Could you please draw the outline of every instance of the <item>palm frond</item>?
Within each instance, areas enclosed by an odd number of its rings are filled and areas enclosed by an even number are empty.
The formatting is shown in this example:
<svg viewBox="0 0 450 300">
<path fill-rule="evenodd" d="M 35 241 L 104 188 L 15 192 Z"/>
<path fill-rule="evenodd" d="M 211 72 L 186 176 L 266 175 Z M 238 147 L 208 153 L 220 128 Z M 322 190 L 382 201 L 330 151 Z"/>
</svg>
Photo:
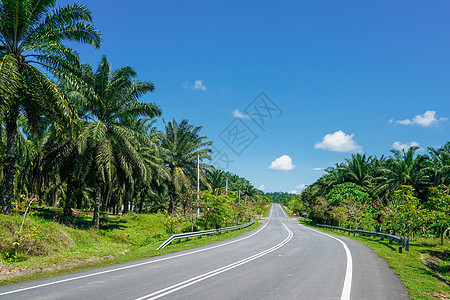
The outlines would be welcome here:
<svg viewBox="0 0 450 300">
<path fill-rule="evenodd" d="M 40 41 L 45 41 L 49 42 L 54 41 L 59 42 L 63 40 L 70 40 L 93 45 L 96 49 L 100 47 L 101 39 L 99 32 L 90 23 L 92 20 L 91 12 L 85 7 L 79 4 L 75 4 L 55 9 L 52 14 L 47 14 L 46 18 L 24 39 L 24 44 L 33 44 Z"/>
<path fill-rule="evenodd" d="M 0 108 L 5 105 L 11 106 L 13 103 L 6 103 L 6 101 L 11 101 L 11 95 L 17 94 L 18 82 L 20 77 L 19 68 L 16 60 L 12 54 L 4 55 L 1 60 L 0 65 Z"/>
</svg>

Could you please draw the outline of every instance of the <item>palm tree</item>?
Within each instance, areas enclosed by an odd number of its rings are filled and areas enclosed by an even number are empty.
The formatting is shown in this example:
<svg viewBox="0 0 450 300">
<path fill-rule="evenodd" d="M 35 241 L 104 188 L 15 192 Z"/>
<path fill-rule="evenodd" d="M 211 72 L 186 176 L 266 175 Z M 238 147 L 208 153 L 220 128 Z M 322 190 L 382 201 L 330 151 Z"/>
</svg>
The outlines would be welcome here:
<svg viewBox="0 0 450 300">
<path fill-rule="evenodd" d="M 382 201 L 386 201 L 389 196 L 389 192 L 387 189 L 387 185 L 385 185 L 386 182 L 385 171 L 387 163 L 387 158 L 383 155 L 379 158 L 375 156 L 371 159 L 371 165 L 370 176 L 371 178 L 368 190 L 368 192 L 371 196 L 373 200 L 378 199 Z"/>
<path fill-rule="evenodd" d="M 136 71 L 128 66 L 113 70 L 104 55 L 95 73 L 90 66 L 84 66 L 84 82 L 93 89 L 69 92 L 69 97 L 78 104 L 80 117 L 84 120 L 83 127 L 77 141 L 78 149 L 80 154 L 88 153 L 87 158 L 89 162 L 88 175 L 96 189 L 94 213 L 94 226 L 98 227 L 98 215 L 101 203 L 101 193 L 108 196 L 113 178 L 117 178 L 127 187 L 125 192 L 127 200 L 132 191 L 136 178 L 145 178 L 150 175 L 142 151 L 142 145 L 149 147 L 156 145 L 147 133 L 142 130 L 142 126 L 137 126 L 134 119 L 142 117 L 147 118 L 153 118 L 160 115 L 161 111 L 157 105 L 138 102 L 139 98 L 149 92 L 154 92 L 154 85 L 149 82 L 142 82 L 133 80 L 137 75 Z M 129 205 L 125 205 L 126 210 Z"/>
<path fill-rule="evenodd" d="M 144 118 L 138 119 L 134 118 L 130 118 L 126 124 L 131 128 L 143 135 L 148 137 L 140 146 L 138 150 L 143 159 L 147 176 L 145 177 L 140 176 L 135 169 L 135 174 L 132 178 L 136 178 L 134 182 L 135 189 L 133 189 L 135 197 L 131 197 L 131 199 L 138 197 L 135 202 L 138 208 L 138 212 L 142 214 L 146 197 L 150 195 L 154 195 L 153 189 L 158 188 L 162 181 L 167 180 L 169 177 L 167 168 L 164 165 L 163 160 L 159 146 L 160 141 L 162 137 L 162 132 L 157 130 L 153 126 L 156 120 L 149 118 Z"/>
<path fill-rule="evenodd" d="M 413 186 L 417 193 L 422 194 L 424 193 L 426 188 L 430 183 L 426 168 L 427 164 L 427 156 L 423 155 L 416 155 L 415 152 L 419 148 L 415 146 L 409 148 L 407 151 L 403 150 L 390 150 L 394 155 L 388 158 L 382 171 L 383 172 L 383 176 L 379 183 L 377 190 L 385 190 L 388 194 L 393 195 L 393 192 L 403 185 L 409 185 Z"/>
<path fill-rule="evenodd" d="M 199 132 L 202 127 L 190 125 L 186 119 L 179 123 L 174 120 L 171 122 L 164 122 L 165 126 L 165 134 L 161 142 L 161 145 L 164 156 L 165 164 L 169 171 L 170 178 L 168 183 L 169 205 L 170 212 L 174 215 L 176 211 L 179 195 L 183 190 L 187 190 L 195 186 L 197 175 L 197 156 L 199 156 L 200 160 L 211 159 L 209 153 L 212 151 L 205 146 L 212 145 L 212 141 L 205 141 L 207 136 L 199 136 Z M 214 169 L 212 165 L 200 163 L 200 179 L 203 184 L 208 185 L 206 171 Z"/>
<path fill-rule="evenodd" d="M 447 142 L 444 146 L 438 149 L 431 147 L 427 148 L 431 158 L 430 160 L 430 164 L 428 168 L 430 175 L 430 179 L 434 186 L 438 186 L 442 184 L 450 186 L 450 142 Z"/>
<path fill-rule="evenodd" d="M 245 180 L 243 185 L 242 186 L 241 194 L 244 198 L 245 203 L 247 203 L 247 197 L 248 197 L 252 200 L 257 195 L 257 191 L 255 187 L 252 185 L 251 185 L 249 181 Z"/>
<path fill-rule="evenodd" d="M 0 60 L 12 57 L 19 76 L 10 77 L 10 81 L 16 81 L 17 93 L 1 93 L 0 108 L 1 106 L 2 120 L 6 126 L 7 139 L 5 165 L 5 191 L 1 206 L 3 212 L 9 213 L 14 196 L 14 183 L 16 158 L 17 120 L 20 112 L 25 115 L 30 126 L 34 131 L 38 131 L 38 125 L 42 116 L 51 115 L 69 119 L 72 115 L 70 107 L 55 85 L 39 68 L 49 71 L 53 76 L 73 81 L 73 74 L 77 74 L 78 56 L 69 48 L 61 43 L 66 40 L 92 44 L 96 49 L 100 44 L 100 36 L 97 30 L 91 24 L 91 14 L 84 6 L 76 4 L 54 9 L 55 0 L 1 0 L 0 5 Z"/>
<path fill-rule="evenodd" d="M 325 169 L 326 173 L 319 178 L 314 184 L 315 185 L 314 192 L 315 197 L 319 196 L 323 196 L 327 195 L 334 185 L 339 184 L 345 182 L 345 174 L 342 170 L 344 164 L 335 164 L 335 167 L 329 167 Z"/>
<path fill-rule="evenodd" d="M 210 172 L 208 172 L 208 180 L 210 184 L 212 190 L 215 192 L 225 189 L 226 185 L 226 181 L 227 179 L 226 177 L 228 174 L 222 170 L 213 170 Z"/>
<path fill-rule="evenodd" d="M 85 153 L 79 153 L 76 141 L 76 132 L 69 132 L 61 134 L 53 131 L 49 150 L 46 154 L 47 160 L 52 162 L 52 171 L 57 174 L 57 175 L 61 181 L 66 183 L 64 212 L 64 216 L 71 217 L 72 215 L 73 200 L 77 189 L 80 189 L 83 184 L 87 183 L 82 181 L 88 172 L 90 154 L 87 150 Z M 77 201 L 77 208 L 81 208 L 82 198 L 78 196 Z"/>
<path fill-rule="evenodd" d="M 3 99 L 9 95 L 16 93 L 18 85 L 17 83 L 19 76 L 17 65 L 13 55 L 5 55 L 0 63 L 0 160 L 3 162 L 0 166 L 0 194 L 4 194 L 3 187 L 4 189 L 4 164 L 6 156 L 7 149 L 6 134 L 6 125 L 4 122 L 5 115 L 4 112 L 7 108 L 5 107 L 6 103 Z M 0 212 L 9 210 L 9 205 L 5 202 L 3 198 L 0 198 Z"/>
<path fill-rule="evenodd" d="M 6 139 L 4 127 L 2 122 L 0 122 L 0 160 L 3 162 L 6 152 Z M 3 194 L 2 190 L 3 186 L 3 177 L 4 179 L 3 172 L 3 164 L 1 164 L 0 167 L 0 190 L 1 194 Z"/>
<path fill-rule="evenodd" d="M 371 156 L 366 157 L 365 152 L 363 155 L 359 154 L 352 154 L 351 159 L 346 158 L 346 163 L 345 163 L 338 167 L 338 170 L 344 173 L 344 177 L 346 182 L 352 182 L 358 185 L 367 189 L 370 185 L 372 180 L 372 165 L 373 157 Z"/>
</svg>

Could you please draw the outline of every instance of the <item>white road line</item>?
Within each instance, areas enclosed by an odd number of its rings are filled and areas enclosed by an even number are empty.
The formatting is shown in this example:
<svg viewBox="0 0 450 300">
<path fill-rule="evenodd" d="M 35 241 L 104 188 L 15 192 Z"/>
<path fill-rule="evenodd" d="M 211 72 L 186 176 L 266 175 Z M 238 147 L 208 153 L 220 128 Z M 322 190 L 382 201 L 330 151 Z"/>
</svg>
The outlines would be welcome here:
<svg viewBox="0 0 450 300">
<path fill-rule="evenodd" d="M 269 217 L 269 220 L 272 216 L 273 211 L 274 207 L 273 209 L 274 206 L 272 205 L 269 211 L 268 219 Z"/>
<path fill-rule="evenodd" d="M 199 282 L 222 273 L 247 263 L 263 256 L 276 250 L 280 248 L 290 241 L 293 237 L 293 233 L 283 222 L 282 224 L 288 233 L 287 238 L 278 244 L 270 248 L 265 250 L 246 258 L 234 263 L 225 266 L 189 279 L 179 283 L 149 294 L 136 299 L 137 300 L 150 300 L 157 299 Z"/>
<path fill-rule="evenodd" d="M 85 275 L 65 279 L 46 283 L 19 289 L 6 292 L 0 293 L 0 296 L 6 295 L 39 288 L 71 281 L 77 280 L 90 277 L 104 274 L 123 270 L 141 266 L 154 263 L 172 259 L 193 254 L 221 247 L 241 241 L 249 238 L 255 235 L 265 228 L 269 223 L 271 219 L 269 218 L 267 222 L 260 228 L 255 232 L 245 237 L 222 244 L 189 252 L 168 257 L 127 266 L 108 270 L 103 271 Z M 270 211 L 272 213 L 272 206 Z"/>
<path fill-rule="evenodd" d="M 328 234 L 308 227 L 303 225 L 300 225 L 303 227 L 313 231 L 334 239 L 338 241 L 342 244 L 344 249 L 346 253 L 347 260 L 346 269 L 346 273 L 344 281 L 344 283 L 340 300 L 349 300 L 351 297 L 352 272 L 353 269 L 351 252 L 345 242 L 333 236 Z"/>
<path fill-rule="evenodd" d="M 288 218 L 288 216 L 284 210 L 283 207 L 280 206 L 282 205 L 278 206 L 277 207 L 281 208 L 282 214 L 284 217 Z"/>
</svg>

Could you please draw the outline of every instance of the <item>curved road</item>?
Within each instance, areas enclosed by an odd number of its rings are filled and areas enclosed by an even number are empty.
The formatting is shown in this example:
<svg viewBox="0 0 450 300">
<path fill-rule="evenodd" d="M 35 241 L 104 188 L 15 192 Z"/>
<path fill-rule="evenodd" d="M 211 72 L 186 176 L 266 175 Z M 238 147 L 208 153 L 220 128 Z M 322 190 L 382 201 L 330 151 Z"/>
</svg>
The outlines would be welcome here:
<svg viewBox="0 0 450 300">
<path fill-rule="evenodd" d="M 301 225 L 294 220 L 287 217 L 279 204 L 273 204 L 269 216 L 258 229 L 229 240 L 193 249 L 137 261 L 9 285 L 0 287 L 0 299 L 190 299 L 384 299 L 409 299 L 406 289 L 385 261 L 364 245 L 350 239 L 329 235 Z"/>
</svg>

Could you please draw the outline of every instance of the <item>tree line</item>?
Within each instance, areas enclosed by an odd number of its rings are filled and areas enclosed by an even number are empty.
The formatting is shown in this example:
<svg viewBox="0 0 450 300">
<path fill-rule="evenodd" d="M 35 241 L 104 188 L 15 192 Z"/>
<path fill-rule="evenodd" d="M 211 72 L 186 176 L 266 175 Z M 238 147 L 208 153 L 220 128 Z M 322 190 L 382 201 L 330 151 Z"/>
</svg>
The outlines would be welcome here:
<svg viewBox="0 0 450 300">
<path fill-rule="evenodd" d="M 93 225 L 99 227 L 100 211 L 107 211 L 114 214 L 132 211 L 139 213 L 166 211 L 173 215 L 190 213 L 212 201 L 197 202 L 197 160 L 199 160 L 199 178 L 201 189 L 211 191 L 205 198 L 218 197 L 223 194 L 230 195 L 234 202 L 249 205 L 266 202 L 265 198 L 245 179 L 233 174 L 215 169 L 209 163 L 211 141 L 200 133 L 202 127 L 191 124 L 186 120 L 164 120 L 164 130 L 156 130 L 155 121 L 162 113 L 158 104 L 140 101 L 144 97 L 156 89 L 152 82 L 138 80 L 136 71 L 128 65 L 113 70 L 106 56 L 102 56 L 96 67 L 81 63 L 78 53 L 63 43 L 72 40 L 99 48 L 101 44 L 101 35 L 92 22 L 91 12 L 84 5 L 74 4 L 56 8 L 54 0 L 1 0 L 0 6 L 0 160 L 1 212 L 8 215 L 22 194 L 36 198 L 37 204 L 62 207 L 65 215 L 71 217 L 73 208 L 93 210 Z"/>
<path fill-rule="evenodd" d="M 308 186 L 297 196 L 290 199 L 285 197 L 285 204 L 296 213 L 306 213 L 312 219 L 317 222 L 368 230 L 380 230 L 411 236 L 418 235 L 438 235 L 443 239 L 444 234 L 448 233 L 450 224 L 450 141 L 440 148 L 428 147 L 426 154 L 418 153 L 419 147 L 411 147 L 406 150 L 391 150 L 392 155 L 379 157 L 365 154 L 354 154 L 343 162 L 326 169 L 325 174 L 312 184 Z"/>
</svg>

